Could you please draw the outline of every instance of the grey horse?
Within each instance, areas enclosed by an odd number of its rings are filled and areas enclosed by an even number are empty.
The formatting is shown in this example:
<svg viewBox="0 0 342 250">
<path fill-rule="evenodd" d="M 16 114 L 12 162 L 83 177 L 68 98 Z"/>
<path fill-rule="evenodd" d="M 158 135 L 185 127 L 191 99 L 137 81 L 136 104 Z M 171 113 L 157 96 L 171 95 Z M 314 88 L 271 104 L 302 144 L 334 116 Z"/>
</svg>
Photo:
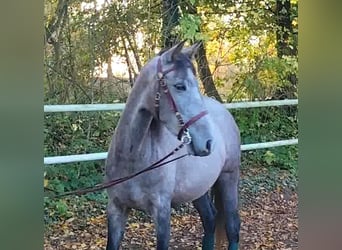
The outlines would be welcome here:
<svg viewBox="0 0 342 250">
<path fill-rule="evenodd" d="M 130 208 L 142 210 L 151 215 L 156 226 L 157 246 L 158 250 L 168 249 L 170 236 L 170 220 L 171 208 L 175 205 L 191 201 L 199 213 L 204 229 L 204 235 L 202 239 L 202 249 L 214 249 L 216 237 L 216 248 L 228 237 L 228 250 L 237 250 L 239 242 L 240 220 L 238 209 L 238 192 L 240 160 L 240 139 L 239 130 L 231 114 L 218 102 L 211 98 L 204 96 L 200 93 L 196 74 L 192 60 L 199 46 L 195 44 L 185 49 L 183 41 L 152 59 L 144 66 L 135 82 L 113 136 L 106 162 L 106 181 L 128 176 L 145 168 L 165 156 L 179 144 L 179 140 L 185 141 L 185 146 L 176 152 L 174 157 L 186 153 L 190 155 L 162 167 L 143 174 L 125 182 L 107 189 L 108 195 L 107 217 L 108 227 L 107 250 L 119 250 Z M 212 187 L 215 199 L 213 203 L 208 192 Z"/>
</svg>

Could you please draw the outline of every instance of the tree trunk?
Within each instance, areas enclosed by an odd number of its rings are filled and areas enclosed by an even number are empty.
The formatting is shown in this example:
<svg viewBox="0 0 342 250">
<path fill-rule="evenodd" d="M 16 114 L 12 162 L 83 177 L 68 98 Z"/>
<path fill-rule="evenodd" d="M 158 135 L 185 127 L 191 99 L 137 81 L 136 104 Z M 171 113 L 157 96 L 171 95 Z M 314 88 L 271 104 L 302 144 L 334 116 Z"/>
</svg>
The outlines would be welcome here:
<svg viewBox="0 0 342 250">
<path fill-rule="evenodd" d="M 131 88 L 133 86 L 136 75 L 137 75 L 134 70 L 131 62 L 130 59 L 127 47 L 126 48 L 126 43 L 124 38 L 122 36 L 121 38 L 123 45 L 125 53 L 126 60 L 129 76 L 129 80 Z M 134 74 L 134 78 L 133 76 Z"/>
<path fill-rule="evenodd" d="M 293 34 L 293 30 L 291 16 L 291 5 L 290 0 L 276 0 L 276 20 L 277 28 L 276 32 L 277 46 L 276 44 L 278 58 L 282 58 L 284 56 L 295 56 L 297 53 L 297 46 L 292 44 L 292 47 L 291 44 L 290 38 Z M 290 74 L 287 78 L 291 84 L 285 87 L 276 94 L 276 98 L 278 99 L 291 98 L 295 98 L 295 94 L 298 80 L 296 74 Z"/>
<path fill-rule="evenodd" d="M 127 41 L 133 53 L 136 63 L 138 70 L 139 71 L 140 71 L 142 67 L 142 63 L 141 63 L 139 55 L 137 49 L 138 49 L 137 46 L 135 39 L 130 39 L 130 37 L 128 33 L 129 32 L 125 32 L 124 34 Z"/>
<path fill-rule="evenodd" d="M 223 101 L 218 92 L 214 83 L 214 82 L 211 71 L 210 72 L 209 64 L 208 60 L 206 56 L 206 51 L 203 43 L 203 41 L 198 49 L 198 51 L 196 57 L 196 61 L 198 65 L 199 76 L 202 82 L 203 86 L 205 90 L 205 94 L 211 97 L 213 97 L 218 101 L 222 103 Z M 189 14 L 198 15 L 196 6 L 192 5 L 189 3 L 187 3 L 187 9 L 189 13 Z M 201 32 L 200 26 L 199 28 L 199 32 Z"/>
<path fill-rule="evenodd" d="M 293 32 L 291 20 L 291 5 L 290 0 L 277 0 L 276 5 L 276 18 L 277 30 L 276 34 L 277 42 L 277 49 L 278 57 L 280 58 L 285 55 L 294 55 L 295 51 L 290 47 L 290 43 L 289 38 L 291 33 Z"/>
<path fill-rule="evenodd" d="M 199 76 L 201 80 L 205 90 L 206 95 L 213 97 L 218 101 L 222 103 L 223 102 L 215 86 L 209 66 L 209 64 L 206 55 L 206 51 L 204 46 L 202 42 L 199 48 L 196 56 L 196 60 L 198 65 Z"/>
<path fill-rule="evenodd" d="M 112 67 L 112 55 L 109 53 L 107 56 L 107 66 L 108 64 L 107 71 L 107 75 L 108 81 L 112 83 L 114 78 Z"/>
<path fill-rule="evenodd" d="M 163 17 L 162 24 L 162 30 L 161 47 L 164 48 L 169 48 L 176 44 L 178 42 L 179 42 L 178 36 L 172 33 L 172 29 L 178 25 L 179 23 L 179 15 L 178 4 L 178 0 L 163 0 L 162 19 Z"/>
<path fill-rule="evenodd" d="M 62 28 L 63 28 L 65 16 L 67 15 L 67 10 L 69 2 L 69 0 L 59 0 L 57 4 L 57 6 L 55 14 L 45 29 L 46 33 L 46 42 L 50 44 L 52 44 L 58 41 L 58 38 Z"/>
<path fill-rule="evenodd" d="M 50 73 L 54 75 L 52 82 L 56 81 L 56 74 L 62 74 L 62 60 L 60 60 L 61 44 L 60 42 L 62 34 L 62 30 L 66 23 L 69 0 L 58 0 L 58 1 L 55 13 L 45 28 L 45 44 L 49 44 L 53 46 L 53 52 L 54 56 L 53 67 L 54 70 Z M 55 83 L 51 83 L 53 84 L 49 84 L 49 90 L 47 94 L 48 98 L 50 97 L 54 97 L 56 92 L 56 87 Z M 49 81 L 51 80 L 49 75 Z"/>
</svg>

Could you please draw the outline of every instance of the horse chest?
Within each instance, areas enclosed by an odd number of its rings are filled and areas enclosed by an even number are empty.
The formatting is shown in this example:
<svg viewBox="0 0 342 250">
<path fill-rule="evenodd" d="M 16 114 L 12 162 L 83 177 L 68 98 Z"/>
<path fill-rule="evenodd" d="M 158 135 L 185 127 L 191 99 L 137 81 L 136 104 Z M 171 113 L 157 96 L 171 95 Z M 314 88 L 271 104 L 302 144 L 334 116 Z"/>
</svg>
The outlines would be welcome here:
<svg viewBox="0 0 342 250">
<path fill-rule="evenodd" d="M 217 179 L 221 171 L 222 167 L 222 163 L 213 161 L 213 157 L 207 157 L 207 159 L 190 157 L 188 160 L 182 162 L 177 166 L 176 179 L 173 200 L 174 203 L 181 203 L 191 201 L 201 196 L 210 189 Z"/>
</svg>

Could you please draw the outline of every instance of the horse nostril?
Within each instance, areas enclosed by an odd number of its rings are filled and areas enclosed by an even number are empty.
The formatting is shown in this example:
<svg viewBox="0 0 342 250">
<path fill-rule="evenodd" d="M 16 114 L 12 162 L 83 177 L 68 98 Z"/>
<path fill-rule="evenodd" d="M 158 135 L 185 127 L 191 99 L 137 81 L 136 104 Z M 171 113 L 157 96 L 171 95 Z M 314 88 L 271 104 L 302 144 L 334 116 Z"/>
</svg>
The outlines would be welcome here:
<svg viewBox="0 0 342 250">
<path fill-rule="evenodd" d="M 211 152 L 212 140 L 208 140 L 206 144 L 206 148 L 208 152 Z"/>
</svg>

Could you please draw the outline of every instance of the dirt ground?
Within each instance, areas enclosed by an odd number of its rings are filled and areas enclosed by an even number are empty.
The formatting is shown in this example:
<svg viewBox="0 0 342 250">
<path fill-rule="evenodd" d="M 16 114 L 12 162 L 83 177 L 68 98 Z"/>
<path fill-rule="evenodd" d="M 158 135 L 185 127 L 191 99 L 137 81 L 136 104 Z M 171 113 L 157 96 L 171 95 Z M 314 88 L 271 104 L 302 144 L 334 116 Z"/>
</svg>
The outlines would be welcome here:
<svg viewBox="0 0 342 250">
<path fill-rule="evenodd" d="M 297 183 L 287 171 L 278 170 L 274 172 L 264 168 L 242 169 L 240 189 L 240 211 L 241 221 L 240 250 L 267 249 L 279 249 L 283 250 L 298 249 L 298 197 L 296 192 Z M 44 246 L 45 250 L 60 249 L 105 249 L 106 239 L 106 222 L 104 209 L 96 209 L 91 214 L 84 213 L 76 215 L 63 222 L 47 225 L 45 233 Z M 177 211 L 173 211 L 170 249 L 183 249 L 188 250 L 201 249 L 202 228 L 199 217 L 190 204 Z M 141 212 L 136 211 L 130 216 L 121 249 L 155 249 L 154 226 L 146 216 L 141 216 Z"/>
</svg>

